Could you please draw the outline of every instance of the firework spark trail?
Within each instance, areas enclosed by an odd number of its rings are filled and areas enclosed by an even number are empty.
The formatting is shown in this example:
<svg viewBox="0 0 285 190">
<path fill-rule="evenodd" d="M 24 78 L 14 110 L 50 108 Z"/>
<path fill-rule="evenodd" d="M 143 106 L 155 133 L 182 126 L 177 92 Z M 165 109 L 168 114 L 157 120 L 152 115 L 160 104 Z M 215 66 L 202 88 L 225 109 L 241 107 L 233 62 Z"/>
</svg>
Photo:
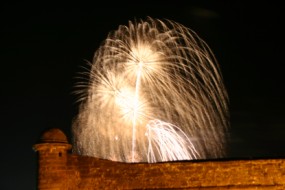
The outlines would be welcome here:
<svg viewBox="0 0 285 190">
<path fill-rule="evenodd" d="M 140 87 L 140 82 L 142 66 L 143 63 L 141 61 L 137 64 L 139 65 L 139 69 L 138 69 L 136 82 L 135 87 L 134 104 L 133 116 L 132 121 L 133 121 L 133 125 L 132 130 L 133 130 L 132 139 L 132 162 L 136 161 L 135 160 L 134 156 L 135 148 L 136 131 L 137 110 L 134 109 L 138 108 L 138 95 L 140 89 L 139 85 Z"/>
<path fill-rule="evenodd" d="M 95 54 L 89 73 L 89 78 L 82 96 L 78 115 L 73 125 L 74 152 L 85 155 L 126 162 L 155 162 L 173 160 L 215 158 L 224 156 L 228 124 L 228 98 L 219 67 L 214 55 L 208 46 L 196 33 L 180 24 L 169 20 L 161 20 L 149 18 L 145 21 L 129 22 L 128 26 L 119 26 L 118 30 L 111 32 Z"/>
<path fill-rule="evenodd" d="M 148 139 L 148 162 L 153 163 L 151 162 L 156 162 L 159 160 L 164 161 L 179 160 L 183 160 L 196 159 L 199 155 L 195 148 L 191 142 L 191 141 L 183 131 L 176 126 L 172 125 L 173 124 L 167 123 L 156 119 L 150 121 L 147 125 L 147 130 L 146 135 Z M 159 155 L 159 159 L 157 158 L 157 154 Z"/>
</svg>

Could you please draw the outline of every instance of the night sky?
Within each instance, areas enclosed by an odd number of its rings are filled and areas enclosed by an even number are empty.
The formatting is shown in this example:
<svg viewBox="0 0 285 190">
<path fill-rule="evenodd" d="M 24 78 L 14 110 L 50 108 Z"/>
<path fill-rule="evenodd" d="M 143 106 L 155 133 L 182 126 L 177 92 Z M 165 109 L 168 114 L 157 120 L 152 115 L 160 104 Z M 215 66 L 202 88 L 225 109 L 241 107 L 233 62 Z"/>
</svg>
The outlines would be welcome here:
<svg viewBox="0 0 285 190">
<path fill-rule="evenodd" d="M 272 1 L 268 4 L 259 2 L 253 5 L 239 1 L 228 3 L 190 3 L 178 3 L 178 1 L 164 1 L 153 3 L 140 1 L 136 3 L 128 3 L 78 4 L 34 4 L 20 3 L 2 4 L 0 14 L 1 28 L 0 32 L 1 94 L 1 170 L 0 187 L 5 190 L 26 189 L 36 189 L 36 175 L 37 157 L 32 147 L 39 139 L 43 131 L 54 127 L 62 129 L 71 139 L 71 123 L 77 112 L 78 105 L 76 102 L 77 98 L 73 93 L 78 74 L 86 64 L 87 61 L 91 61 L 94 53 L 110 31 L 115 30 L 122 24 L 127 24 L 129 20 L 144 18 L 148 16 L 155 18 L 167 18 L 178 22 L 196 31 L 201 38 L 205 40 L 212 49 L 220 64 L 225 83 L 230 99 L 230 131 L 231 139 L 227 158 L 266 158 L 285 157 L 285 128 L 284 57 L 285 53 L 284 40 L 284 10 L 281 5 Z"/>
</svg>

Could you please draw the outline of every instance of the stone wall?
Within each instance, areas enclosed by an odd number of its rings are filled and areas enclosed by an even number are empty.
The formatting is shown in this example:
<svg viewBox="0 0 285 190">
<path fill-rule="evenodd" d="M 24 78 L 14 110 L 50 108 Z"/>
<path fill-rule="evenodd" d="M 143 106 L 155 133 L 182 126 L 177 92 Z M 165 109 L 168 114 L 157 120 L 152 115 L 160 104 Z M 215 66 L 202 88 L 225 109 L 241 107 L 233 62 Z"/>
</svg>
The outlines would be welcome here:
<svg viewBox="0 0 285 190">
<path fill-rule="evenodd" d="M 51 129 L 44 134 L 40 143 L 35 145 L 34 148 L 38 153 L 38 190 L 82 190 L 105 189 L 165 189 L 222 190 L 230 189 L 233 190 L 249 190 L 253 189 L 266 190 L 285 190 L 285 159 L 268 159 L 246 160 L 229 160 L 187 161 L 147 164 L 149 163 L 121 163 L 90 157 L 75 155 L 70 153 L 71 146 L 67 141 L 65 135 L 58 129 Z"/>
</svg>

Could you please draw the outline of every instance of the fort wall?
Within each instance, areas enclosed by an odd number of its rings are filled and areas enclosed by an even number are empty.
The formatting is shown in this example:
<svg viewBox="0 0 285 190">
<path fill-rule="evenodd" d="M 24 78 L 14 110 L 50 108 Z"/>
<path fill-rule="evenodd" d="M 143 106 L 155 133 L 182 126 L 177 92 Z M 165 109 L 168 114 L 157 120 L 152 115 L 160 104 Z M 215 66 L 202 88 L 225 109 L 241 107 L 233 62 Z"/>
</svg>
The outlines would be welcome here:
<svg viewBox="0 0 285 190">
<path fill-rule="evenodd" d="M 43 134 L 40 142 L 34 146 L 34 150 L 38 152 L 38 190 L 75 190 L 114 189 L 176 189 L 209 190 L 224 190 L 228 189 L 233 190 L 285 190 L 285 159 L 267 159 L 245 160 L 215 160 L 170 162 L 160 163 L 123 163 L 90 157 L 75 155 L 70 152 L 71 146 L 68 142 L 66 137 L 62 131 L 58 129 L 52 129 Z"/>
</svg>

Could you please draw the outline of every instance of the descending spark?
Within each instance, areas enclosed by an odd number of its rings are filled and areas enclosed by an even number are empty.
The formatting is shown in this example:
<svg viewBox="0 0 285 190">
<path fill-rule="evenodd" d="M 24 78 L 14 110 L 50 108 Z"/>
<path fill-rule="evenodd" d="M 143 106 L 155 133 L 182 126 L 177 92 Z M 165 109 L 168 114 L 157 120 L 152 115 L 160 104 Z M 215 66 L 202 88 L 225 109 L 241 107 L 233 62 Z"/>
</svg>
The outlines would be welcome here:
<svg viewBox="0 0 285 190">
<path fill-rule="evenodd" d="M 89 78 L 82 96 L 78 115 L 73 124 L 73 138 L 74 152 L 79 154 L 126 162 L 154 162 L 174 160 L 188 160 L 193 159 L 216 158 L 224 156 L 225 150 L 227 129 L 229 124 L 228 119 L 228 96 L 224 86 L 220 69 L 213 53 L 206 43 L 194 32 L 181 24 L 168 20 L 162 20 L 149 18 L 145 21 L 129 22 L 128 26 L 119 26 L 118 30 L 110 33 L 105 41 L 96 52 L 89 72 Z"/>
<path fill-rule="evenodd" d="M 191 141 L 183 131 L 176 126 L 156 119 L 150 121 L 147 125 L 147 130 L 146 135 L 148 139 L 148 162 L 153 163 L 153 162 L 177 160 L 185 160 L 196 159 L 199 155 Z M 156 156 L 158 153 L 159 157 Z"/>
</svg>

